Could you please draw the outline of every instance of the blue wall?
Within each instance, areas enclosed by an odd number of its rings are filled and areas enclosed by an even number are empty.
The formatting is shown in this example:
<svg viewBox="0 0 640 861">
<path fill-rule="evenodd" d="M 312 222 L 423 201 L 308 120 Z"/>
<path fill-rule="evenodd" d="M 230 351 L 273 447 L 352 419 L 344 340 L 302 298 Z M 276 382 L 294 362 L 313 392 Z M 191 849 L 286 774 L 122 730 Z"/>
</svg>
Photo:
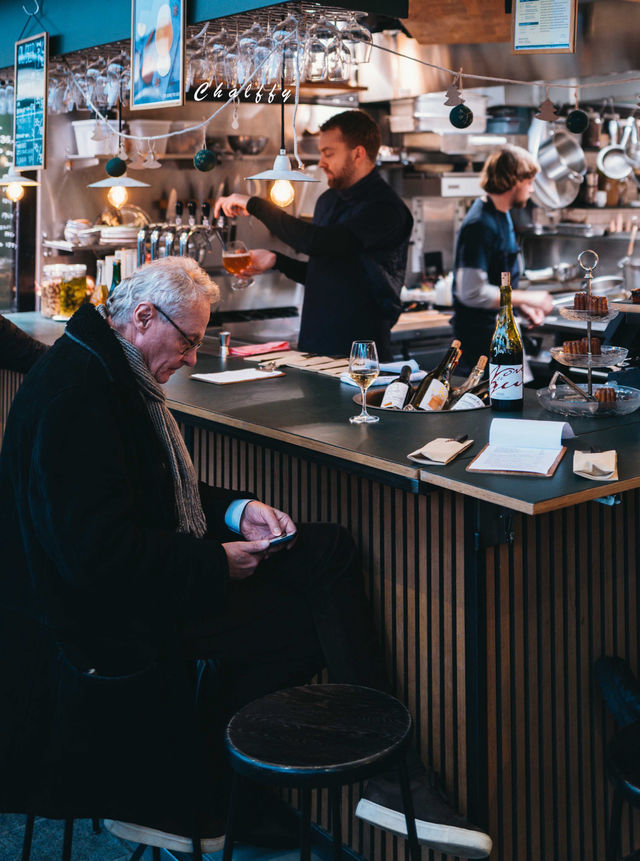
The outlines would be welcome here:
<svg viewBox="0 0 640 861">
<path fill-rule="evenodd" d="M 47 29 L 50 35 L 50 56 L 129 38 L 131 26 L 131 0 L 39 0 L 40 12 L 28 21 L 22 7 L 32 10 L 36 9 L 36 0 L 0 0 L 0 19 L 2 26 L 3 38 L 0 43 L 0 69 L 14 65 L 14 43 L 20 36 L 27 23 L 22 39 Z M 188 0 L 187 17 L 189 23 L 195 23 L 267 6 L 274 4 L 257 0 Z M 362 10 L 384 15 L 403 18 L 408 16 L 408 0 L 333 0 L 332 5 Z"/>
</svg>

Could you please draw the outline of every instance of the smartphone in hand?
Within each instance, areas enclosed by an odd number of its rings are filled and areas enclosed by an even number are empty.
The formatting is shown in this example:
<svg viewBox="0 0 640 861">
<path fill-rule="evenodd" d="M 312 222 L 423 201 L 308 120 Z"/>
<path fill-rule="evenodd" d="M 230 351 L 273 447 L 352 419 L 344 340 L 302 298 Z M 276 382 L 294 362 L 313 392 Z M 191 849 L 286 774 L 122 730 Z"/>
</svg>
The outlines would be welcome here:
<svg viewBox="0 0 640 861">
<path fill-rule="evenodd" d="M 289 542 L 295 538 L 297 533 L 293 532 L 291 533 L 285 534 L 271 539 L 269 542 L 269 548 L 278 545 Z"/>
</svg>

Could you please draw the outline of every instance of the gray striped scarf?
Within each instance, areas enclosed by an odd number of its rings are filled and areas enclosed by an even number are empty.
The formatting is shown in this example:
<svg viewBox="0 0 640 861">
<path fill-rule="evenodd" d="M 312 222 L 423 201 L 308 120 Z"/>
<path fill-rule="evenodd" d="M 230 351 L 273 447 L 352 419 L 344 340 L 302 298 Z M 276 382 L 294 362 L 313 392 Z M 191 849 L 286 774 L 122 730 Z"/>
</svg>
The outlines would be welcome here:
<svg viewBox="0 0 640 861">
<path fill-rule="evenodd" d="M 200 498 L 197 479 L 194 467 L 176 421 L 167 407 L 165 392 L 150 372 L 141 352 L 115 329 L 112 329 L 122 348 L 138 384 L 155 431 L 166 451 L 174 484 L 176 509 L 178 521 L 178 532 L 190 534 L 200 538 L 204 536 L 206 529 L 206 521 Z M 104 304 L 96 308 L 103 318 L 107 320 L 107 313 Z"/>
</svg>

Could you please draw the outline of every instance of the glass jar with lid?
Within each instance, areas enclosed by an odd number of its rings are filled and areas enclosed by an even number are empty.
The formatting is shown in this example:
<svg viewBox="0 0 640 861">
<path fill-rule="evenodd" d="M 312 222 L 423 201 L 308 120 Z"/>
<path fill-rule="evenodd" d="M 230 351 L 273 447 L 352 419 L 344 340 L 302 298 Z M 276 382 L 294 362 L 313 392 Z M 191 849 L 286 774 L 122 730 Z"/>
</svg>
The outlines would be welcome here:
<svg viewBox="0 0 640 861">
<path fill-rule="evenodd" d="M 60 286 L 60 315 L 64 317 L 69 317 L 86 301 L 87 293 L 86 264 L 75 264 L 73 265 L 67 265 L 63 267 L 65 271 Z"/>
<path fill-rule="evenodd" d="M 51 264 L 43 266 L 43 277 L 39 286 L 40 304 L 40 312 L 45 317 L 51 318 L 60 314 L 60 287 L 64 278 L 65 271 L 67 267 L 61 264 Z"/>
</svg>

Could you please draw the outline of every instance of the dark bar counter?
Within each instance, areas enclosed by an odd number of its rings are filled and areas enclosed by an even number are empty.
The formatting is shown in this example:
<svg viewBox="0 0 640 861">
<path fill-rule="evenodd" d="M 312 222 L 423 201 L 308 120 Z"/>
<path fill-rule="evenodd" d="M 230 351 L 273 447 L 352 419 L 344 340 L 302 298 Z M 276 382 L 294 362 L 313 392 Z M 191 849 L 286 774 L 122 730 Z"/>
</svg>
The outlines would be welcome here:
<svg viewBox="0 0 640 861">
<path fill-rule="evenodd" d="M 620 418 L 569 419 L 576 435 L 552 479 L 473 474 L 464 469 L 489 439 L 490 409 L 439 415 L 381 413 L 379 425 L 351 426 L 347 419 L 360 409 L 353 401 L 355 389 L 313 373 L 285 368 L 285 376 L 257 382 L 218 386 L 189 379 L 190 368 L 178 371 L 166 386 L 169 403 L 179 421 L 202 481 L 252 491 L 265 501 L 286 510 L 298 521 L 331 520 L 347 526 L 362 549 L 364 576 L 398 696 L 410 706 L 422 755 L 441 775 L 449 793 L 471 820 L 486 827 L 494 840 L 493 860 L 598 861 L 605 855 L 606 812 L 611 801 L 604 768 L 604 748 L 614 729 L 592 680 L 592 664 L 602 654 L 620 654 L 637 672 L 639 652 L 637 569 L 640 480 L 640 412 Z M 344 796 L 347 841 L 369 859 L 404 858 L 404 844 L 351 818 L 357 787 Z M 434 437 L 468 434 L 475 444 L 449 466 L 420 469 L 405 456 Z M 594 482 L 572 475 L 573 448 L 617 448 L 619 481 Z M 31 313 L 9 317 L 38 338 L 51 343 L 64 327 Z M 2 428 L 20 377 L 16 373 L 0 372 L 0 424 Z M 202 356 L 196 372 L 245 367 L 243 360 Z M 526 392 L 524 419 L 562 420 L 538 407 L 535 392 Z M 319 800 L 316 811 L 318 821 L 326 821 L 327 809 Z M 632 846 L 634 822 L 622 831 Z"/>
</svg>

